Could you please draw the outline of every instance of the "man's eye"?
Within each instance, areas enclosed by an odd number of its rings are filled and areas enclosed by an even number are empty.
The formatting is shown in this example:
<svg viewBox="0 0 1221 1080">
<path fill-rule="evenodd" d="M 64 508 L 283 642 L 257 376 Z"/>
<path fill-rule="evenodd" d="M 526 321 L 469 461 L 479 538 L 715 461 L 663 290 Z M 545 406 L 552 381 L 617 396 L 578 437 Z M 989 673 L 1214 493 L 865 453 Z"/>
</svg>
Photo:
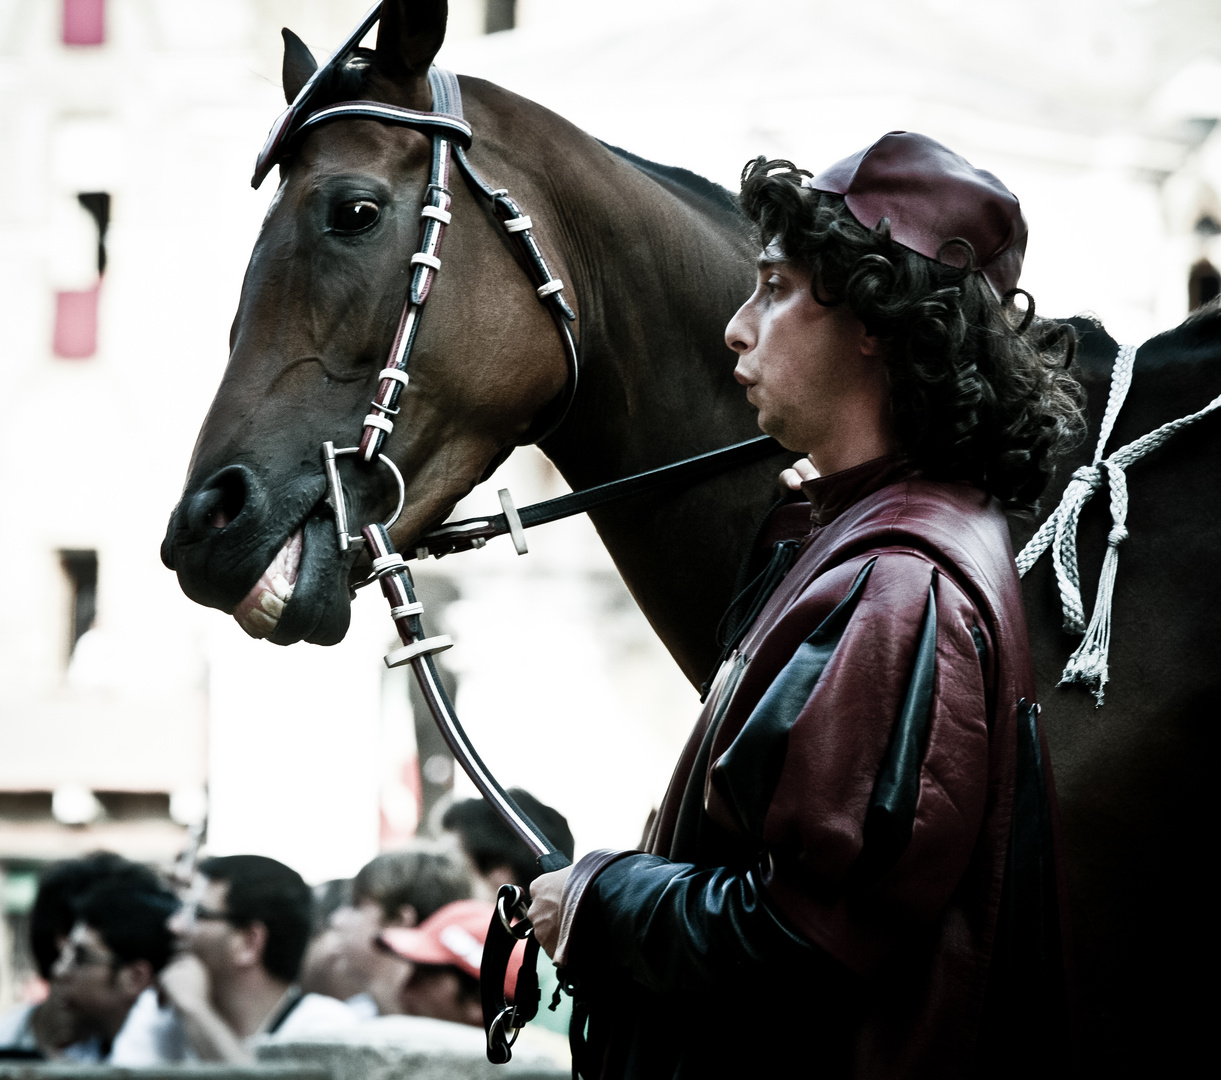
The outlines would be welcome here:
<svg viewBox="0 0 1221 1080">
<path fill-rule="evenodd" d="M 365 199 L 343 202 L 333 209 L 329 227 L 334 231 L 349 234 L 359 233 L 368 229 L 378 220 L 380 209 L 375 202 Z"/>
</svg>

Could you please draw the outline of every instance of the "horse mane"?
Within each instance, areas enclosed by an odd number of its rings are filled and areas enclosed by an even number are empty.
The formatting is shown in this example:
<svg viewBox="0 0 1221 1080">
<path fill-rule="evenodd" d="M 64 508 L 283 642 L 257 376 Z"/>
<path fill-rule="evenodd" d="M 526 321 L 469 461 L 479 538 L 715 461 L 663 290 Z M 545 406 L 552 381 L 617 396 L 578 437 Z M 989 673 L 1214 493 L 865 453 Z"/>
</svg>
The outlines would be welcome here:
<svg viewBox="0 0 1221 1080">
<path fill-rule="evenodd" d="M 654 180 L 680 198 L 699 209 L 712 209 L 742 224 L 747 224 L 736 197 L 726 188 L 688 169 L 656 163 L 598 139 L 602 146 Z"/>
</svg>

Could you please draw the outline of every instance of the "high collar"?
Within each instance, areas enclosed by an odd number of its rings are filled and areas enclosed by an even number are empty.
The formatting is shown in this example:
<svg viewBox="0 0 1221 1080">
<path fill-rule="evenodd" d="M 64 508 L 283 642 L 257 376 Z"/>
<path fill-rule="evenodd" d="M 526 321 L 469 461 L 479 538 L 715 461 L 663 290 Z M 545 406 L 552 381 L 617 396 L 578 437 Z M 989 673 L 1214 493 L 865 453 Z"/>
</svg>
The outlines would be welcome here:
<svg viewBox="0 0 1221 1080">
<path fill-rule="evenodd" d="M 825 526 L 854 504 L 884 487 L 916 475 L 918 471 L 910 459 L 901 454 L 893 454 L 870 460 L 856 466 L 816 478 L 803 484 L 802 490 L 809 500 L 811 508 L 811 522 L 814 527 Z"/>
</svg>

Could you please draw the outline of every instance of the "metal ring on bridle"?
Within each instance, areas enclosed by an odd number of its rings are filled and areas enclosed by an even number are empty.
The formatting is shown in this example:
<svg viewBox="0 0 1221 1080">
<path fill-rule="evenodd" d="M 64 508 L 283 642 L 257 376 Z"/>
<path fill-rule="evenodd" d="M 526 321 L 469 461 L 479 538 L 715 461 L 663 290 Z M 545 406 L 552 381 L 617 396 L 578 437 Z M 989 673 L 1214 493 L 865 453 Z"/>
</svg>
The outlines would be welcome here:
<svg viewBox="0 0 1221 1080">
<path fill-rule="evenodd" d="M 336 449 L 330 441 L 325 441 L 322 448 L 323 464 L 328 486 L 328 501 L 334 514 L 338 547 L 340 551 L 347 551 L 354 541 L 363 543 L 362 537 L 352 535 L 348 529 L 346 498 L 335 460 L 340 456 L 359 453 L 359 446 Z M 398 489 L 398 500 L 394 512 L 383 524 L 388 531 L 397 521 L 405 505 L 405 484 L 400 471 L 391 459 L 384 454 L 378 453 L 378 459 L 393 473 Z"/>
<path fill-rule="evenodd" d="M 489 1046 L 494 1045 L 497 1033 L 502 1031 L 506 1032 L 502 1037 L 505 1041 L 505 1047 L 513 1046 L 523 1026 L 515 1026 L 517 1010 L 515 1006 L 509 1004 L 494 1019 L 487 1033 L 487 1041 Z"/>
<path fill-rule="evenodd" d="M 533 927 L 530 921 L 523 915 L 519 917 L 519 921 L 515 923 L 511 921 L 512 915 L 505 909 L 505 897 L 501 896 L 497 898 L 496 912 L 503 926 L 516 940 L 526 940 L 533 932 Z M 513 904 L 515 908 L 522 906 L 524 896 L 519 892 Z"/>
<path fill-rule="evenodd" d="M 396 523 L 402 512 L 405 502 L 405 483 L 400 471 L 391 459 L 383 453 L 378 453 L 378 459 L 393 473 L 398 489 L 398 500 L 393 514 L 381 524 L 388 530 Z M 359 446 L 338 449 L 334 451 L 336 457 L 349 454 L 355 454 L 359 452 Z"/>
</svg>

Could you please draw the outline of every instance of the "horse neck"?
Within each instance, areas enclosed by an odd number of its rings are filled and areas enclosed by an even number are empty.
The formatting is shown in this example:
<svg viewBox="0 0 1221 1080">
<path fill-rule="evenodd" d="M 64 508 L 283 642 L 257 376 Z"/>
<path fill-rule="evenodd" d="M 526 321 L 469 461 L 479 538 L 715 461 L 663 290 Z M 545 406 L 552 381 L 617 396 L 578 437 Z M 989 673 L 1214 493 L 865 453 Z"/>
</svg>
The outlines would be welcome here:
<svg viewBox="0 0 1221 1080">
<path fill-rule="evenodd" d="M 751 290 L 753 242 L 740 214 L 699 189 L 698 177 L 685 180 L 660 172 L 650 175 L 544 109 L 514 99 L 497 141 L 506 148 L 502 164 L 508 170 L 530 169 L 523 180 L 532 200 L 527 207 L 536 222 L 544 222 L 579 315 L 580 383 L 568 417 L 542 447 L 575 490 L 758 435 L 754 412 L 732 379 L 733 357 L 723 340 L 725 323 Z M 590 515 L 627 585 L 680 666 L 694 683 L 702 680 L 717 652 L 713 629 L 726 605 L 751 536 L 773 493 L 774 462 L 722 475 L 688 490 L 635 499 Z"/>
</svg>

